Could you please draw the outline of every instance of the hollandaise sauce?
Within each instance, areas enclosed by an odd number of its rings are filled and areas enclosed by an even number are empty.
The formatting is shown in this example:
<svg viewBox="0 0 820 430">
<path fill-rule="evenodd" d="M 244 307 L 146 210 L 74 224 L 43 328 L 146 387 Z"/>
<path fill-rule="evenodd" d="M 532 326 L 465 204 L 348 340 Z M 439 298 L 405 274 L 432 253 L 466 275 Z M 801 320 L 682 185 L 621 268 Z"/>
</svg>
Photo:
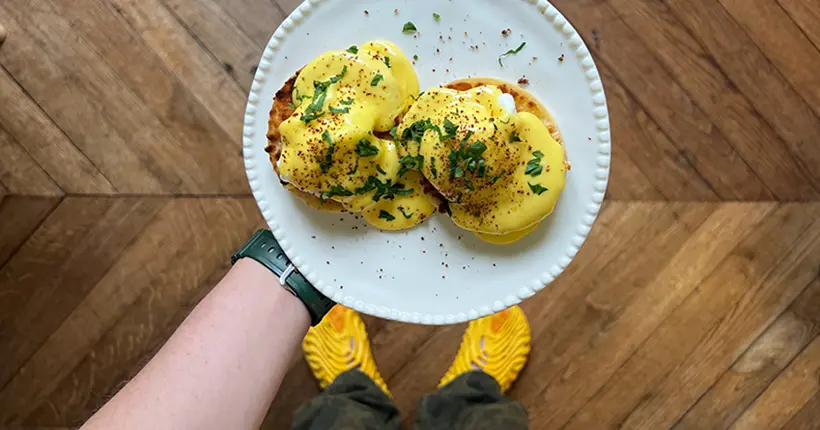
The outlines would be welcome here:
<svg viewBox="0 0 820 430">
<path fill-rule="evenodd" d="M 510 97 L 494 86 L 482 86 L 465 91 L 437 88 L 425 92 L 405 116 L 397 130 L 399 138 L 398 152 L 401 157 L 417 157 L 423 161 L 422 173 L 449 203 L 452 219 L 458 226 L 477 233 L 483 239 L 496 243 L 508 243 L 519 239 L 536 227 L 540 221 L 552 212 L 565 184 L 566 167 L 564 149 L 551 135 L 549 130 L 542 120 L 533 114 L 525 112 L 517 113 Z"/>
<path fill-rule="evenodd" d="M 279 126 L 283 146 L 278 168 L 282 180 L 299 191 L 318 197 L 323 208 L 341 207 L 352 212 L 361 212 L 368 222 L 382 229 L 399 229 L 412 227 L 426 218 L 436 210 L 419 185 L 421 176 L 416 172 L 422 166 L 414 164 L 415 159 L 402 158 L 392 136 L 397 123 L 420 93 L 418 79 L 408 58 L 394 45 L 388 42 L 374 41 L 354 49 L 326 52 L 312 61 L 300 71 L 293 87 L 292 100 L 295 112 Z"/>
</svg>

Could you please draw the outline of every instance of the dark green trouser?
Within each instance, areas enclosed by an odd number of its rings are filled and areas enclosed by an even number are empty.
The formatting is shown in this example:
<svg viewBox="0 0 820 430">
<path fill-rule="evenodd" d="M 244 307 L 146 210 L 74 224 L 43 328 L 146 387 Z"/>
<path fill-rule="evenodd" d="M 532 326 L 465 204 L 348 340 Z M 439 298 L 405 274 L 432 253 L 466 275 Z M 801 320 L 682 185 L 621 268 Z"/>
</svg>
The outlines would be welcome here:
<svg viewBox="0 0 820 430">
<path fill-rule="evenodd" d="M 421 399 L 414 426 L 416 430 L 485 430 L 493 429 L 516 430 L 528 428 L 527 412 L 523 405 L 504 396 L 495 380 L 484 372 L 474 371 L 460 376 L 436 392 Z M 400 430 L 402 426 L 399 412 L 391 399 L 365 375 L 357 370 L 342 373 L 322 394 L 306 403 L 296 412 L 293 426 L 293 430 Z"/>
</svg>

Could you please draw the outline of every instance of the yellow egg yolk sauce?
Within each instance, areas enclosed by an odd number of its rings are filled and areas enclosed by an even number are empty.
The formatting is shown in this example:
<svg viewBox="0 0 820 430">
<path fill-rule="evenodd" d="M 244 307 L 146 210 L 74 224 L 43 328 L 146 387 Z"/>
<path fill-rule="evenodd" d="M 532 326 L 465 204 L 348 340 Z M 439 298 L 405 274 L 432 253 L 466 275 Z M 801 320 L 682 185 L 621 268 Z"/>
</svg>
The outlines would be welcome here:
<svg viewBox="0 0 820 430">
<path fill-rule="evenodd" d="M 531 228 L 551 213 L 565 185 L 564 148 L 551 136 L 547 127 L 538 117 L 529 113 L 511 113 L 498 102 L 502 92 L 495 86 L 484 86 L 465 91 L 435 88 L 422 94 L 404 118 L 395 133 L 400 137 L 399 154 L 403 157 L 419 157 L 423 162 L 422 173 L 448 201 L 453 221 L 462 228 L 487 235 L 501 235 Z"/>
<path fill-rule="evenodd" d="M 311 194 L 343 203 L 348 210 L 359 212 L 385 199 L 408 192 L 400 187 L 398 175 L 400 167 L 397 149 L 391 140 L 380 138 L 394 127 L 396 121 L 409 107 L 419 92 L 418 80 L 410 62 L 396 46 L 388 42 L 374 41 L 361 46 L 356 54 L 346 51 L 332 51 L 324 53 L 305 66 L 295 82 L 292 101 L 296 112 L 279 126 L 283 147 L 279 168 L 281 176 L 298 189 Z"/>
</svg>

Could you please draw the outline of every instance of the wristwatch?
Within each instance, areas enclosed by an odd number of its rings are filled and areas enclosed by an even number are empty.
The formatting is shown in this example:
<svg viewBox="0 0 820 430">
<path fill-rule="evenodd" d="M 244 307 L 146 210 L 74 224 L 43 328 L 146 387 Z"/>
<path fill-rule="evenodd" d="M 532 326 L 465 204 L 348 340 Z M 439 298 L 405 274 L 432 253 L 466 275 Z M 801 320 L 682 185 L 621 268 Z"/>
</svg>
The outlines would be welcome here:
<svg viewBox="0 0 820 430">
<path fill-rule="evenodd" d="M 335 304 L 320 292 L 297 270 L 287 257 L 270 230 L 261 229 L 257 231 L 249 241 L 233 255 L 231 260 L 233 265 L 242 258 L 252 258 L 270 270 L 278 277 L 282 286 L 301 301 L 306 307 L 311 317 L 312 326 L 316 326 Z"/>
</svg>

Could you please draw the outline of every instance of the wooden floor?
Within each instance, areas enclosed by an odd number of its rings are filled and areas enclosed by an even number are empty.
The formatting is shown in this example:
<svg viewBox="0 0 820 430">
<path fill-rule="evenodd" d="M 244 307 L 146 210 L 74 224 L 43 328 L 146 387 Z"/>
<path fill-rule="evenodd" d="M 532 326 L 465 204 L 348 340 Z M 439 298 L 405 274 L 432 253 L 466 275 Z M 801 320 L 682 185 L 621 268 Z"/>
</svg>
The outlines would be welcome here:
<svg viewBox="0 0 820 430">
<path fill-rule="evenodd" d="M 534 429 L 819 429 L 820 424 L 820 0 L 554 0 L 554 4 L 575 24 L 591 48 L 604 78 L 614 130 L 613 165 L 608 199 L 590 238 L 568 270 L 554 284 L 523 305 L 533 328 L 533 352 L 528 366 L 510 395 L 527 405 Z M 263 223 L 247 188 L 240 151 L 243 110 L 256 62 L 269 35 L 297 1 L 275 0 L 2 0 L 0 19 L 9 36 L 0 49 L 0 427 L 62 427 L 80 424 L 133 374 L 228 268 L 228 255 Z M 417 398 L 434 386 L 456 350 L 463 326 L 432 328 L 367 319 L 376 358 L 403 412 L 411 420 Z M 288 376 L 266 420 L 265 428 L 286 428 L 297 405 L 319 392 L 301 360 Z"/>
</svg>

